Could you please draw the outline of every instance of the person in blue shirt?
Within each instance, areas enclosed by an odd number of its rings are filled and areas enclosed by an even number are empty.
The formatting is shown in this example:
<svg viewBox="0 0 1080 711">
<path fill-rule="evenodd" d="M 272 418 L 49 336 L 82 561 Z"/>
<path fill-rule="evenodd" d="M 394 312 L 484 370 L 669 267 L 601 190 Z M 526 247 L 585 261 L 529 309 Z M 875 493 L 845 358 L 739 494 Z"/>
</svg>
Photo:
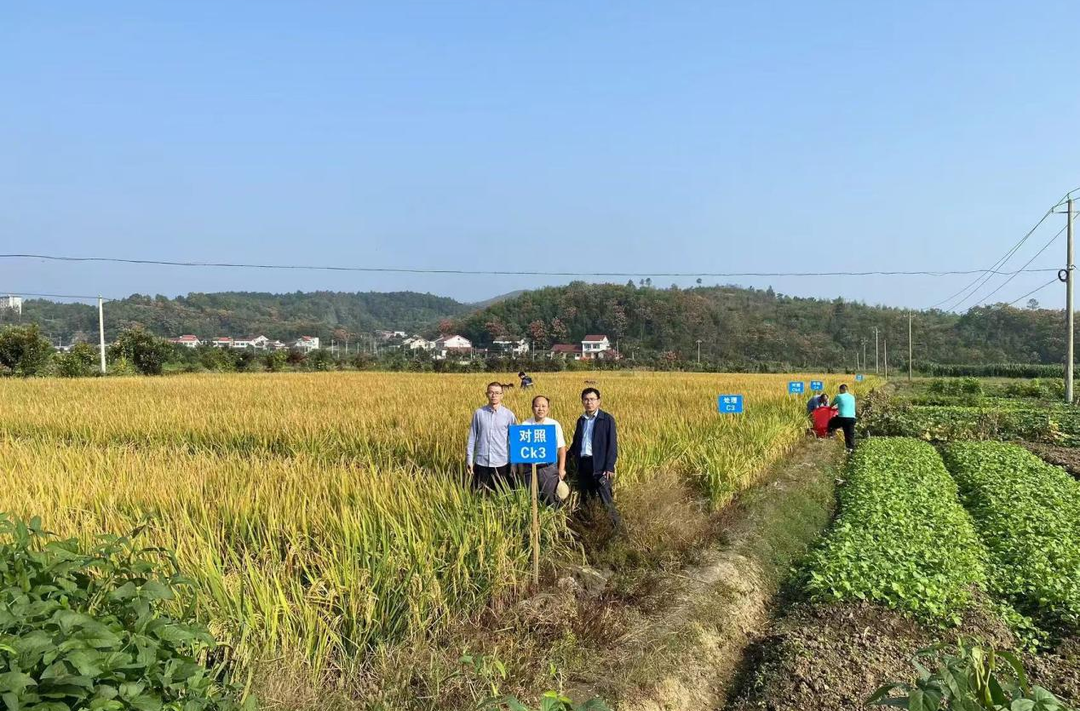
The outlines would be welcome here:
<svg viewBox="0 0 1080 711">
<path fill-rule="evenodd" d="M 849 453 L 854 451 L 855 445 L 856 404 L 854 396 L 848 392 L 847 384 L 840 384 L 839 392 L 832 401 L 833 407 L 837 410 L 837 414 L 830 420 L 827 433 L 831 436 L 838 428 L 843 430 L 845 445 Z"/>
</svg>

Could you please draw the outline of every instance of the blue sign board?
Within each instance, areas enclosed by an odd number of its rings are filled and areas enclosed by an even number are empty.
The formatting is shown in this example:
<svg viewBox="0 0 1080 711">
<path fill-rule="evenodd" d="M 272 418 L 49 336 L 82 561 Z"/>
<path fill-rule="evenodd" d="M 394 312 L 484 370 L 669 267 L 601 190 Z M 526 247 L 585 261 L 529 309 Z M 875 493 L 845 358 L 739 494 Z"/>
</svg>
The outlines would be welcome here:
<svg viewBox="0 0 1080 711">
<path fill-rule="evenodd" d="M 539 464 L 556 462 L 558 449 L 554 425 L 515 425 L 510 427 L 510 463 L 515 464 Z"/>
<path fill-rule="evenodd" d="M 856 382 L 861 382 L 864 380 L 864 376 L 861 374 L 857 374 L 855 377 Z"/>
<path fill-rule="evenodd" d="M 811 380 L 810 383 L 810 387 L 812 391 L 816 392 L 820 392 L 824 390 L 824 385 L 823 381 L 819 380 Z"/>
<path fill-rule="evenodd" d="M 801 381 L 790 381 L 788 384 L 788 394 L 803 394 L 805 390 L 805 383 Z"/>
<path fill-rule="evenodd" d="M 718 396 L 718 409 L 720 413 L 739 414 L 743 412 L 744 404 L 743 395 L 728 394 Z"/>
</svg>

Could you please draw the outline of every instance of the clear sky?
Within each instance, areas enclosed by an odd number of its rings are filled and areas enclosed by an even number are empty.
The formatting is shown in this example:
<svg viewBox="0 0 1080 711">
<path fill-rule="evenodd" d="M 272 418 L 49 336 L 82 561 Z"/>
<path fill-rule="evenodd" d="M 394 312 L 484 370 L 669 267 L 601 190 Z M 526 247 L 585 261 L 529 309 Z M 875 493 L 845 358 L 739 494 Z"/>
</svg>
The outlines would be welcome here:
<svg viewBox="0 0 1080 711">
<path fill-rule="evenodd" d="M 1064 192 L 1080 186 L 1080 4 L 1072 0 L 950 2 L 445 2 L 186 2 L 8 2 L 0 11 L 0 252 L 343 265 L 635 272 L 972 269 L 990 267 Z M 560 279 L 246 271 L 0 261 L 0 290 L 114 295 L 222 290 L 420 290 L 471 301 Z M 965 278 L 726 279 L 801 295 L 834 296 L 913 307 L 928 306 L 964 286 Z M 1050 278 L 1022 274 L 993 298 L 1011 300 Z M 1059 214 L 1010 265 L 1023 264 L 1065 221 Z M 1065 261 L 1062 239 L 1031 265 L 1058 267 Z M 1063 300 L 1063 288 L 1051 287 L 1037 295 L 1046 306 Z"/>
</svg>

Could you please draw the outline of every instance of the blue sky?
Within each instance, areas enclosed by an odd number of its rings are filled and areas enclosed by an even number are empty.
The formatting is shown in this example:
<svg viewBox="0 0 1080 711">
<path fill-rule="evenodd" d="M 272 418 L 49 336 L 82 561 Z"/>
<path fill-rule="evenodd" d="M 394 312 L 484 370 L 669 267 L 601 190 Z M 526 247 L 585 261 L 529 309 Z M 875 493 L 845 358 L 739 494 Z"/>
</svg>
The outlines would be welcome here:
<svg viewBox="0 0 1080 711">
<path fill-rule="evenodd" d="M 1080 4 L 1073 2 L 491 2 L 296 3 L 260 2 L 108 3 L 5 3 L 0 10 L 0 251 L 168 259 L 375 266 L 637 272 L 974 269 L 990 267 L 1060 196 L 1080 183 Z M 221 290 L 420 290 L 473 300 L 560 279 L 244 271 L 0 261 L 0 290 L 115 295 Z M 801 295 L 834 296 L 913 307 L 929 306 L 963 287 L 965 278 L 726 279 Z M 1041 274 L 1019 276 L 993 298 L 1011 300 L 1050 278 Z M 1056 215 L 1011 264 L 1019 266 L 1065 222 Z M 1063 239 L 1031 266 L 1058 267 L 1065 260 Z M 1054 286 L 1037 295 L 1048 306 L 1064 298 Z"/>
</svg>

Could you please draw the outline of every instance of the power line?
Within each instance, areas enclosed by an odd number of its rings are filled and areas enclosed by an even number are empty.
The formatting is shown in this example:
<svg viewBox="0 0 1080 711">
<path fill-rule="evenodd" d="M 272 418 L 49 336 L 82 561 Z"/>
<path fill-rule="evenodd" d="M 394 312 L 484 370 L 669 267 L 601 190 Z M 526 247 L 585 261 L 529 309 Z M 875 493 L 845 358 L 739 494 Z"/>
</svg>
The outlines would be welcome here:
<svg viewBox="0 0 1080 711">
<path fill-rule="evenodd" d="M 1055 283 L 1059 283 L 1059 279 L 1056 278 L 1048 282 L 1027 293 L 1013 301 L 1008 304 L 1008 306 L 1012 306 L 1024 299 L 1038 292 Z"/>
<path fill-rule="evenodd" d="M 96 300 L 101 297 L 104 301 L 115 301 L 120 299 L 109 297 L 105 297 L 82 295 L 50 294 L 9 291 L 0 290 L 0 294 L 4 294 L 23 297 L 48 298 L 64 298 L 90 300 Z"/>
<path fill-rule="evenodd" d="M 31 254 L 0 254 L 0 259 L 35 259 L 68 262 L 88 262 L 206 268 L 232 268 L 278 270 L 305 270 L 380 273 L 445 274 L 483 276 L 548 276 L 571 277 L 718 277 L 722 278 L 739 277 L 816 277 L 839 276 L 909 276 L 1004 275 L 1012 275 L 1020 272 L 1016 271 L 980 270 L 922 270 L 908 271 L 886 270 L 861 271 L 807 272 L 562 272 L 558 271 L 441 269 L 402 267 L 372 267 L 309 265 L 288 265 L 272 264 L 154 260 L 105 257 L 79 257 Z M 1047 268 L 1025 270 L 1029 272 L 1048 272 L 1057 270 Z"/>
<path fill-rule="evenodd" d="M 1067 230 L 1067 224 L 1053 236 L 1034 256 L 1025 263 L 1023 268 L 1025 268 L 1033 262 L 1037 258 Z M 1012 274 L 1005 281 L 992 291 L 981 299 L 982 302 L 987 302 L 990 298 L 1015 278 L 1016 274 Z"/>
</svg>

